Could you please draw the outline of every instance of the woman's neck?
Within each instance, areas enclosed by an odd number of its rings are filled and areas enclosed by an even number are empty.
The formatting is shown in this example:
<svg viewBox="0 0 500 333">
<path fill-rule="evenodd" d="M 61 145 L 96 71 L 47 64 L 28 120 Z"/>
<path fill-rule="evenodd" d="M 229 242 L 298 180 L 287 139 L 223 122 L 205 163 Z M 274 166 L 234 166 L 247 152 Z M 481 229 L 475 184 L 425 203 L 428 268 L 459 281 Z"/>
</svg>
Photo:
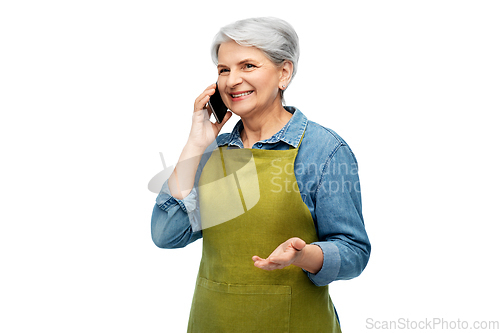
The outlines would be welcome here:
<svg viewBox="0 0 500 333">
<path fill-rule="evenodd" d="M 262 114 L 251 117 L 246 117 L 241 119 L 244 127 L 241 133 L 241 139 L 245 148 L 252 148 L 255 143 L 269 138 L 277 132 L 289 121 L 292 116 L 292 114 L 284 109 L 285 108 L 281 105 L 271 111 L 268 111 Z"/>
</svg>

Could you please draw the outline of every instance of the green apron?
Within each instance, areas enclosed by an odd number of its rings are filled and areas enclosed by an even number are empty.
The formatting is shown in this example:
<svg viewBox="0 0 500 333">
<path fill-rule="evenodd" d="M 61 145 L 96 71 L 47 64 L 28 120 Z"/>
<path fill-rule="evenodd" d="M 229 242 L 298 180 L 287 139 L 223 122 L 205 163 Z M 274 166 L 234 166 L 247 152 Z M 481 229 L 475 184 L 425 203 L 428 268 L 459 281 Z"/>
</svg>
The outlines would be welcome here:
<svg viewBox="0 0 500 333">
<path fill-rule="evenodd" d="M 294 163 L 299 148 L 286 150 L 230 149 L 225 146 L 215 150 L 205 166 L 199 181 L 200 212 L 203 231 L 203 252 L 193 298 L 188 328 L 188 332 L 218 333 L 223 332 L 341 332 L 327 286 L 318 287 L 313 284 L 301 268 L 291 265 L 283 269 L 268 271 L 253 266 L 252 256 L 268 257 L 278 245 L 292 237 L 299 237 L 309 244 L 318 240 L 313 219 L 299 192 L 294 172 Z"/>
</svg>

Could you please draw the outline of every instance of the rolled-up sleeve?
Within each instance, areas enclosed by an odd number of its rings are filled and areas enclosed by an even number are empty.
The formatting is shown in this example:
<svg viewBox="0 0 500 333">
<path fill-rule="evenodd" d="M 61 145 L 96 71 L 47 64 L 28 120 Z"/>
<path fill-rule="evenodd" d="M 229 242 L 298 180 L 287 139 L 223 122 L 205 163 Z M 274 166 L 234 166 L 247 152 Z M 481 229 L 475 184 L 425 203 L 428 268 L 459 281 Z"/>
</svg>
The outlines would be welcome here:
<svg viewBox="0 0 500 333">
<path fill-rule="evenodd" d="M 357 162 L 354 155 L 348 146 L 344 142 L 332 153 L 330 159 L 326 163 L 320 179 L 320 183 L 316 190 L 315 197 L 315 214 L 319 241 L 314 243 L 323 249 L 323 265 L 320 271 L 315 274 L 306 272 L 312 282 L 316 285 L 321 286 L 326 285 L 335 280 L 346 280 L 359 276 L 366 266 L 370 255 L 371 247 L 365 228 L 361 206 L 361 195 Z"/>
<path fill-rule="evenodd" d="M 196 216 L 200 214 L 197 208 L 197 192 L 195 188 L 182 200 L 177 199 L 171 195 L 168 185 L 168 180 L 163 185 L 161 190 L 156 200 L 156 204 L 153 209 L 151 224 L 151 230 L 153 242 L 160 248 L 180 248 L 189 244 L 202 236 L 201 231 L 193 231 L 191 222 L 196 223 L 200 223 Z"/>
<path fill-rule="evenodd" d="M 215 140 L 206 150 L 201 158 L 195 177 L 195 182 L 192 190 L 184 199 L 180 200 L 172 196 L 168 184 L 168 180 L 164 183 L 156 199 L 156 203 L 154 206 L 151 221 L 151 232 L 153 241 L 159 248 L 179 248 L 184 247 L 189 244 L 202 237 L 200 213 L 197 187 L 201 173 L 212 152 L 218 146 Z"/>
</svg>

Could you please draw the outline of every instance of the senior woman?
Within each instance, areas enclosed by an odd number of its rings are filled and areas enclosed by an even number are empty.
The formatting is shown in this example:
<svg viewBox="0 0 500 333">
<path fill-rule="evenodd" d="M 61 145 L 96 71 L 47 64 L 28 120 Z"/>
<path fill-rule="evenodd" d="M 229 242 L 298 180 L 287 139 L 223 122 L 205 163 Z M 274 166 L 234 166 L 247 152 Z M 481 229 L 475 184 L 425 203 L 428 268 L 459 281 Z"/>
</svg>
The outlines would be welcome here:
<svg viewBox="0 0 500 333">
<path fill-rule="evenodd" d="M 274 18 L 256 18 L 238 21 L 222 28 L 216 36 L 212 46 L 212 57 L 218 68 L 218 91 L 229 110 L 220 123 L 212 122 L 206 104 L 215 92 L 216 84 L 210 85 L 195 101 L 190 134 L 173 173 L 158 195 L 152 217 L 152 239 L 160 248 L 179 248 L 203 237 L 203 251 L 188 324 L 188 332 L 341 332 L 336 312 L 328 291 L 328 284 L 335 280 L 355 278 L 366 267 L 370 252 L 370 245 L 363 222 L 356 159 L 347 144 L 335 132 L 307 119 L 297 108 L 285 106 L 283 95 L 296 73 L 299 50 L 297 34 L 287 22 Z M 218 134 L 233 112 L 241 118 L 230 134 Z"/>
</svg>

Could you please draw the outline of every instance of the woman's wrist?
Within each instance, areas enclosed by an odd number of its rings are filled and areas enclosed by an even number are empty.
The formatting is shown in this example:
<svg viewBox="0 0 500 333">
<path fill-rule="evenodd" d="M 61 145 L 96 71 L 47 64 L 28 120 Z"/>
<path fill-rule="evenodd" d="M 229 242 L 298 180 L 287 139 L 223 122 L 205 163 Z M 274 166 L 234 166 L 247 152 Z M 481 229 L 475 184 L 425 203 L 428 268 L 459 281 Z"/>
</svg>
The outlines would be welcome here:
<svg viewBox="0 0 500 333">
<path fill-rule="evenodd" d="M 195 158 L 199 157 L 200 158 L 208 147 L 210 145 L 201 145 L 197 143 L 192 142 L 189 138 L 185 146 L 181 155 L 185 158 Z"/>
</svg>

